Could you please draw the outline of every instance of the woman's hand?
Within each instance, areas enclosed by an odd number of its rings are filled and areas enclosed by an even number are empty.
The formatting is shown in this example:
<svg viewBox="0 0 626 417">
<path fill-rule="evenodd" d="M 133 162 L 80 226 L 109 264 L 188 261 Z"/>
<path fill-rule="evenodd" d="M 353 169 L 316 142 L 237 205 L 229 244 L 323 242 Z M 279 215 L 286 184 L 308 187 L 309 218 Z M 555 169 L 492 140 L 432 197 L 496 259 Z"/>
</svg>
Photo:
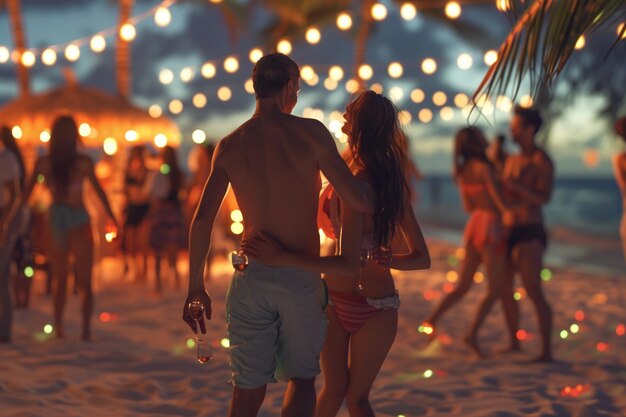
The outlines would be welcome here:
<svg viewBox="0 0 626 417">
<path fill-rule="evenodd" d="M 255 259 L 267 265 L 274 266 L 284 265 L 286 253 L 282 245 L 273 237 L 263 232 L 261 232 L 241 243 L 241 248 L 246 255 Z"/>
</svg>

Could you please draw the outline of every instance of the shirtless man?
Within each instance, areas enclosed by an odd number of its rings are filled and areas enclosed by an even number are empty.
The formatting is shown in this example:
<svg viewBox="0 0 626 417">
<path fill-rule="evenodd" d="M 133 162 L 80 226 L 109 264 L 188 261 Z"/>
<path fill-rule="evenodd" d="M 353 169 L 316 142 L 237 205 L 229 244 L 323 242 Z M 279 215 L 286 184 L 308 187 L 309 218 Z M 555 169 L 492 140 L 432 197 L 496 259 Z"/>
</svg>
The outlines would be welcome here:
<svg viewBox="0 0 626 417">
<path fill-rule="evenodd" d="M 551 339 L 552 325 L 552 313 L 542 291 L 540 274 L 542 267 L 542 258 L 547 245 L 547 236 L 543 224 L 542 205 L 549 203 L 553 187 L 554 168 L 551 160 L 544 150 L 535 143 L 535 136 L 542 123 L 542 119 L 537 111 L 516 106 L 510 126 L 513 139 L 521 148 L 521 153 L 509 156 L 506 160 L 503 172 L 503 180 L 509 202 L 515 207 L 509 217 L 502 220 L 510 229 L 508 248 L 510 261 L 503 288 L 502 300 L 510 332 L 510 350 L 520 350 L 517 337 L 519 310 L 512 296 L 514 278 L 516 271 L 520 275 L 528 295 L 536 310 L 542 339 L 542 351 L 535 361 L 540 362 L 552 361 Z"/>
<path fill-rule="evenodd" d="M 256 96 L 256 110 L 252 117 L 219 143 L 214 153 L 213 166 L 194 217 L 190 232 L 190 274 L 188 295 L 183 311 L 183 319 L 195 331 L 196 325 L 187 308 L 189 301 L 198 300 L 204 304 L 206 318 L 211 319 L 211 300 L 203 285 L 204 262 L 209 249 L 213 223 L 230 183 L 244 217 L 244 242 L 265 232 L 276 238 L 291 251 L 319 257 L 319 235 L 316 219 L 321 170 L 347 204 L 362 212 L 373 212 L 373 198 L 366 188 L 360 187 L 339 155 L 332 137 L 323 125 L 317 121 L 289 115 L 296 103 L 299 89 L 299 70 L 297 64 L 285 55 L 274 53 L 261 58 L 254 67 L 252 78 Z M 228 417 L 256 416 L 264 399 L 267 383 L 277 380 L 289 381 L 283 403 L 282 416 L 306 417 L 313 416 L 316 398 L 314 382 L 319 371 L 319 356 L 325 336 L 324 291 L 319 274 L 294 268 L 268 267 L 251 258 L 246 271 L 236 271 L 229 289 L 227 301 L 227 317 L 234 390 Z M 199 323 L 201 332 L 205 334 L 205 325 L 203 317 Z"/>
</svg>

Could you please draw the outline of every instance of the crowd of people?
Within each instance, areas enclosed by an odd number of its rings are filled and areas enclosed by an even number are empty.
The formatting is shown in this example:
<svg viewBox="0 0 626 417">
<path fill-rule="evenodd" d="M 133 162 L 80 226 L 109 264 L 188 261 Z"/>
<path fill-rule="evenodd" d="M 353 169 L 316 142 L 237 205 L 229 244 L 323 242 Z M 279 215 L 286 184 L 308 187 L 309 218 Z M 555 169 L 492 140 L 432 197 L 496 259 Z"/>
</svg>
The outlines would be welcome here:
<svg viewBox="0 0 626 417">
<path fill-rule="evenodd" d="M 335 416 L 344 400 L 351 416 L 374 416 L 368 395 L 396 336 L 400 297 L 389 269 L 414 270 L 430 268 L 430 254 L 412 205 L 415 201 L 408 178 L 421 176 L 409 157 L 407 139 L 399 124 L 398 110 L 388 98 L 369 90 L 357 93 L 345 109 L 343 131 L 349 140 L 342 156 L 325 126 L 317 121 L 291 115 L 300 91 L 299 66 L 287 56 L 276 52 L 263 57 L 254 66 L 252 77 L 257 106 L 253 116 L 217 144 L 198 148 L 193 177 L 188 184 L 174 148 L 165 146 L 155 160 L 142 144 L 130 148 L 124 180 L 125 209 L 117 216 L 95 174 L 93 160 L 79 152 L 79 136 L 75 120 L 67 115 L 54 120 L 48 152 L 37 160 L 30 176 L 9 128 L 0 128 L 0 342 L 11 341 L 12 285 L 16 293 L 16 307 L 28 305 L 29 280 L 22 277 L 21 266 L 10 280 L 10 264 L 28 261 L 30 217 L 27 202 L 37 182 L 46 185 L 52 198 L 47 217 L 55 335 L 64 337 L 63 314 L 70 271 L 82 298 L 82 339 L 90 340 L 93 306 L 92 273 L 94 250 L 91 220 L 84 201 L 83 182 L 90 182 L 112 228 L 120 232 L 125 274 L 139 282 L 147 281 L 149 253 L 154 259 L 154 292 L 161 292 L 166 281 L 179 288 L 182 280 L 176 266 L 179 253 L 189 247 L 189 289 L 183 308 L 183 319 L 193 331 L 206 332 L 205 319 L 211 319 L 211 299 L 207 291 L 211 253 L 225 200 L 230 188 L 245 219 L 239 254 L 244 261 L 235 271 L 226 300 L 233 392 L 229 416 L 256 416 L 263 402 L 268 382 L 287 381 L 282 416 Z M 536 362 L 552 361 L 552 313 L 542 289 L 541 270 L 548 239 L 541 208 L 550 201 L 554 178 L 553 162 L 535 138 L 543 123 L 538 111 L 517 106 L 513 113 L 509 131 L 520 152 L 508 155 L 503 134 L 490 146 L 478 127 L 463 127 L 455 136 L 452 171 L 468 218 L 463 236 L 464 252 L 457 285 L 422 323 L 435 339 L 442 315 L 465 296 L 482 264 L 489 286 L 463 341 L 479 356 L 485 356 L 478 342 L 479 329 L 496 302 L 501 301 L 508 330 L 510 351 L 521 350 L 517 335 L 519 312 L 513 296 L 514 280 L 519 276 L 536 311 L 542 343 Z M 613 160 L 618 186 L 626 198 L 626 154 L 622 153 Z M 320 257 L 319 227 L 335 242 L 334 253 Z M 193 302 L 202 304 L 205 315 L 198 320 L 188 307 Z M 323 371 L 325 384 L 318 399 L 315 390 L 315 377 Z M 626 140 L 626 117 L 616 124 L 616 132 Z M 620 230 L 626 243 L 626 213 Z M 330 183 L 322 190 L 320 171 Z M 168 265 L 166 276 L 161 267 L 162 259 Z"/>
</svg>

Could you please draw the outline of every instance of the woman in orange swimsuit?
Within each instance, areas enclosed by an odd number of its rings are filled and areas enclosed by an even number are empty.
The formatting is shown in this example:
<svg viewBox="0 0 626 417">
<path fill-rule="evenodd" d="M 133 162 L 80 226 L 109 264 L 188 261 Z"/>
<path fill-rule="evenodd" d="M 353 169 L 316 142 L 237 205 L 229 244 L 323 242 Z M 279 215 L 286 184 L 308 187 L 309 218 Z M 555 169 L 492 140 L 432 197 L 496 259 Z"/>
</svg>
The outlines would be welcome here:
<svg viewBox="0 0 626 417">
<path fill-rule="evenodd" d="M 377 198 L 373 215 L 363 215 L 340 203 L 330 185 L 322 194 L 318 218 L 328 237 L 340 236 L 337 256 L 310 258 L 281 251 L 272 254 L 267 244 L 243 249 L 262 262 L 271 262 L 325 272 L 329 295 L 327 336 L 321 357 L 325 383 L 317 403 L 316 417 L 336 416 L 344 398 L 351 416 L 374 415 L 368 397 L 374 381 L 396 336 L 399 299 L 389 268 L 403 270 L 426 269 L 430 267 L 430 256 L 420 228 L 411 207 L 409 189 L 406 181 L 407 167 L 407 141 L 398 124 L 398 111 L 390 100 L 372 91 L 365 91 L 356 97 L 347 107 L 344 117 L 346 121 L 342 129 L 348 136 L 348 148 L 344 157 L 353 174 L 372 188 Z M 402 233 L 410 253 L 390 255 L 389 245 L 396 233 Z"/>
<path fill-rule="evenodd" d="M 463 297 L 472 285 L 475 273 L 481 261 L 485 267 L 489 285 L 489 289 L 478 310 L 471 328 L 464 340 L 479 356 L 483 356 L 477 344 L 477 334 L 482 323 L 498 297 L 506 263 L 506 235 L 503 227 L 501 214 L 507 210 L 500 195 L 493 166 L 486 156 L 487 142 L 480 130 L 471 126 L 460 130 L 456 137 L 453 169 L 465 210 L 470 213 L 463 236 L 465 248 L 465 256 L 462 263 L 457 287 L 446 296 L 423 325 L 434 332 L 436 324 L 443 314 Z"/>
</svg>

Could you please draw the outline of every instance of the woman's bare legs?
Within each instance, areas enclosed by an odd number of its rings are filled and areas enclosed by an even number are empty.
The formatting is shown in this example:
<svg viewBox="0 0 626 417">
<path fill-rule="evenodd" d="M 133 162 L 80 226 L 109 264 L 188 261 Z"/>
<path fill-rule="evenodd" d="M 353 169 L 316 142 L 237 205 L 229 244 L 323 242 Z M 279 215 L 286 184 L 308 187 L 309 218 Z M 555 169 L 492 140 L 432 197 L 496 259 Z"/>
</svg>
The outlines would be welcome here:
<svg viewBox="0 0 626 417">
<path fill-rule="evenodd" d="M 349 383 L 346 395 L 346 403 L 351 417 L 375 417 L 374 413 L 369 402 L 369 394 L 375 379 L 395 339 L 397 329 L 398 313 L 396 309 L 382 310 L 372 317 L 351 337 L 350 346 L 350 372 Z"/>
<path fill-rule="evenodd" d="M 465 257 L 462 263 L 460 271 L 458 284 L 455 289 L 444 298 L 435 310 L 425 321 L 436 328 L 436 324 L 442 315 L 465 295 L 473 283 L 473 277 L 481 261 L 482 254 L 473 247 L 469 245 L 465 247 Z"/>
<path fill-rule="evenodd" d="M 69 259 L 70 257 L 69 246 L 66 242 L 67 247 L 59 242 L 52 240 L 50 247 L 50 261 L 52 281 L 52 292 L 53 304 L 54 326 L 56 337 L 61 338 L 65 337 L 65 333 L 63 325 L 63 314 L 65 306 L 69 268 Z M 65 239 L 70 239 L 66 235 Z"/>
<path fill-rule="evenodd" d="M 504 350 L 504 352 L 512 352 L 521 350 L 520 344 L 517 335 L 519 319 L 519 308 L 516 301 L 513 297 L 514 291 L 515 269 L 510 254 L 507 254 L 505 269 L 505 272 L 502 278 L 501 293 L 501 300 L 509 334 L 509 347 Z"/>
<path fill-rule="evenodd" d="M 91 336 L 91 318 L 93 311 L 94 304 L 92 286 L 93 250 L 93 237 L 90 225 L 88 224 L 72 230 L 69 237 L 69 249 L 74 256 L 75 268 L 74 266 L 75 278 L 81 298 L 82 326 L 82 332 L 81 336 L 83 340 L 90 340 Z"/>
<path fill-rule="evenodd" d="M 328 306 L 327 313 L 328 323 L 326 339 L 321 355 L 321 365 L 324 377 L 324 384 L 318 398 L 315 417 L 332 417 L 336 416 L 346 394 L 349 382 L 348 357 L 348 348 L 351 335 L 342 328 L 335 314 L 333 306 Z"/>
<path fill-rule="evenodd" d="M 485 267 L 489 287 L 487 293 L 481 303 L 475 317 L 471 328 L 464 340 L 468 346 L 473 349 L 478 356 L 485 357 L 477 343 L 477 334 L 483 322 L 502 292 L 501 288 L 506 266 L 506 255 L 504 251 L 489 247 L 485 247 L 483 251 L 483 263 Z"/>
</svg>

